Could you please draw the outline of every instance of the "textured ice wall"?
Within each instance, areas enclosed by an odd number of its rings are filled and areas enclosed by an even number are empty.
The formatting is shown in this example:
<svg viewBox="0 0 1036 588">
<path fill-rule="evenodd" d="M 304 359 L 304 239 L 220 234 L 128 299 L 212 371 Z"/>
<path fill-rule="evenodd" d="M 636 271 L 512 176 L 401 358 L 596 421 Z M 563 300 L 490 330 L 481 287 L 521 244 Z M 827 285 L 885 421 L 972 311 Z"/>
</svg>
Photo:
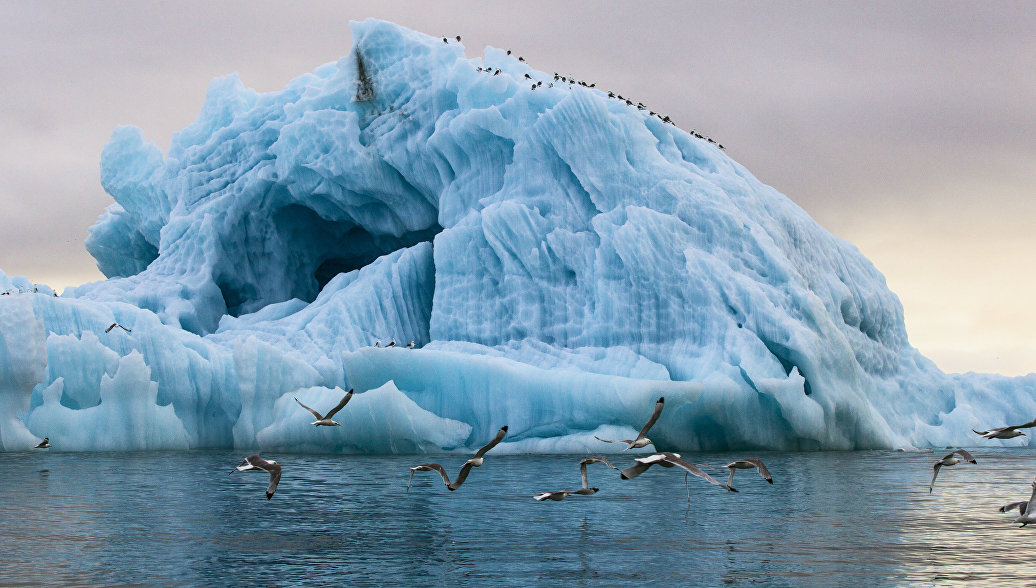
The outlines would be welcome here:
<svg viewBox="0 0 1036 588">
<path fill-rule="evenodd" d="M 102 441 L 60 436 L 75 414 L 104 431 L 104 419 L 121 413 L 95 410 L 120 384 L 146 377 L 158 387 L 140 415 L 165 424 L 172 447 L 178 419 L 190 446 L 258 446 L 336 451 L 424 451 L 478 445 L 497 427 L 508 423 L 510 450 L 549 451 L 581 448 L 599 427 L 636 431 L 659 394 L 675 395 L 651 437 L 669 449 L 752 447 L 830 449 L 967 444 L 976 440 L 968 428 L 993 426 L 1036 411 L 1036 377 L 946 376 L 909 345 L 899 301 L 869 261 L 713 146 L 597 90 L 558 82 L 493 48 L 470 60 L 461 46 L 371 19 L 351 26 L 355 45 L 349 55 L 290 82 L 284 91 L 258 95 L 232 76 L 212 82 L 199 119 L 175 136 L 165 157 L 133 127 L 117 128 L 102 156 L 102 183 L 116 201 L 91 229 L 87 247 L 109 279 L 71 289 L 61 299 L 34 295 L 30 317 L 15 296 L 0 296 L 45 353 L 5 352 L 3 431 L 23 431 L 5 449 L 25 447 L 24 427 L 67 448 L 101 448 Z M 399 436 L 362 435 L 307 437 L 291 394 L 382 389 L 385 402 L 406 413 Z M 416 342 L 421 351 L 362 349 L 388 339 Z M 123 361 L 136 352 L 148 371 L 135 364 L 120 380 Z M 115 319 L 133 330 L 102 332 Z M 134 424 L 124 436 L 140 445 Z"/>
</svg>

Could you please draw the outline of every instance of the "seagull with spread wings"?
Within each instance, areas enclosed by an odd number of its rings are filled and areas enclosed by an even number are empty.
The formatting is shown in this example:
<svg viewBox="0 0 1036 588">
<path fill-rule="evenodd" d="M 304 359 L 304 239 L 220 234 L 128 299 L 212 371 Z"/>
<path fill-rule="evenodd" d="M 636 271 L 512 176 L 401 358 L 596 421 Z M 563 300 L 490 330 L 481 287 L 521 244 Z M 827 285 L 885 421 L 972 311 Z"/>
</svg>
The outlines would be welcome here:
<svg viewBox="0 0 1036 588">
<path fill-rule="evenodd" d="M 580 465 L 580 469 L 582 481 L 582 487 L 578 490 L 560 490 L 540 493 L 534 496 L 535 500 L 540 501 L 547 500 L 560 501 L 572 495 L 592 495 L 599 491 L 599 488 L 592 488 L 588 486 L 588 482 L 587 465 L 594 463 L 600 462 L 605 464 L 613 469 L 619 469 L 603 457 L 596 456 L 581 460 Z"/>
<path fill-rule="evenodd" d="M 728 485 L 718 481 L 692 463 L 682 459 L 679 454 L 670 452 L 663 452 L 648 457 L 635 459 L 636 464 L 621 471 L 621 478 L 627 480 L 637 477 L 652 466 L 657 465 L 668 468 L 679 467 L 687 472 L 703 479 L 712 484 L 733 492 L 737 492 L 737 490 Z"/>
<path fill-rule="evenodd" d="M 508 430 L 508 426 L 503 426 L 497 433 L 493 440 L 478 450 L 473 457 L 469 459 L 465 462 L 457 476 L 452 482 L 442 465 L 437 463 L 427 463 L 418 465 L 410 468 L 410 477 L 408 482 L 407 491 L 409 491 L 415 471 L 435 471 L 440 474 L 447 488 L 451 491 L 457 490 L 465 480 L 469 473 L 472 467 L 480 467 L 484 462 L 484 455 L 502 441 Z"/>
<path fill-rule="evenodd" d="M 1036 427 L 1036 419 L 1024 424 L 990 429 L 985 431 L 980 431 L 972 429 L 974 433 L 978 434 L 987 439 L 1007 439 L 1027 435 L 1017 429 Z"/>
<path fill-rule="evenodd" d="M 353 395 L 355 389 L 350 389 L 346 395 L 341 400 L 338 404 L 324 415 L 321 415 L 320 413 L 304 404 L 295 397 L 297 403 L 311 413 L 317 420 L 311 423 L 314 426 L 341 426 L 340 423 L 333 421 L 332 417 L 348 403 Z"/>
<path fill-rule="evenodd" d="M 747 469 L 756 468 L 762 478 L 772 485 L 773 483 L 772 478 L 768 470 L 762 460 L 756 457 L 748 457 L 728 463 L 725 467 L 729 469 L 729 475 L 727 485 L 731 486 L 735 471 L 738 469 Z"/>
<path fill-rule="evenodd" d="M 282 468 L 277 462 L 260 458 L 259 454 L 254 454 L 245 458 L 230 474 L 236 471 L 245 471 L 260 470 L 268 472 L 270 476 L 269 486 L 266 491 L 266 496 L 268 500 L 272 498 L 281 477 Z"/>
<path fill-rule="evenodd" d="M 660 416 L 664 405 L 664 397 L 660 397 L 656 402 L 653 413 L 646 424 L 641 430 L 635 439 L 631 440 L 606 440 L 595 436 L 599 441 L 611 443 L 627 443 L 627 449 L 641 448 L 653 443 L 646 435 L 649 430 L 653 426 Z"/>
<path fill-rule="evenodd" d="M 947 467 L 956 465 L 962 461 L 973 464 L 977 463 L 971 454 L 967 451 L 963 449 L 956 449 L 934 464 L 934 471 L 930 486 L 930 493 L 932 493 L 935 481 L 942 467 L 947 466 Z M 957 458 L 956 455 L 960 455 L 963 459 Z"/>
</svg>

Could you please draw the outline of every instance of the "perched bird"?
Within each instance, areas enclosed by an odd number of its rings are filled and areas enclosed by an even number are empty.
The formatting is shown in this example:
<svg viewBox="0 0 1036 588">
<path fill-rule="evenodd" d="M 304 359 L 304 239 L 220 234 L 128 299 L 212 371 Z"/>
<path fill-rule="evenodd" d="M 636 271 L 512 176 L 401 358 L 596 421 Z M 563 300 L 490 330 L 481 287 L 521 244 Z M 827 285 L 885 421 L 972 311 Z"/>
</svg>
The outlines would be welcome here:
<svg viewBox="0 0 1036 588">
<path fill-rule="evenodd" d="M 458 35 L 455 37 L 458 42 L 462 41 L 461 40 L 461 37 L 462 36 Z"/>
<path fill-rule="evenodd" d="M 970 453 L 963 449 L 957 449 L 934 464 L 934 470 L 933 477 L 930 484 L 930 493 L 932 493 L 935 481 L 942 466 L 954 466 L 962 461 L 955 456 L 959 454 L 963 459 L 963 461 L 973 464 L 977 463 L 976 461 Z"/>
<path fill-rule="evenodd" d="M 374 347 L 380 347 L 381 345 L 381 341 L 379 340 L 378 339 L 374 345 Z"/>
<path fill-rule="evenodd" d="M 987 439 L 1007 439 L 1027 435 L 1017 429 L 1036 427 L 1036 419 L 1025 424 L 996 428 L 985 431 L 979 431 L 972 429 L 974 433 L 978 434 Z"/>
<path fill-rule="evenodd" d="M 405 346 L 407 347 L 405 348 L 411 349 L 415 347 L 415 341 L 413 340 Z"/>
<path fill-rule="evenodd" d="M 511 55 L 512 53 L 513 52 L 509 49 L 507 50 L 506 51 L 506 55 Z"/>
<path fill-rule="evenodd" d="M 737 492 L 737 490 L 716 480 L 695 465 L 683 459 L 678 453 L 664 452 L 643 458 L 636 459 L 637 464 L 621 471 L 620 475 L 622 479 L 630 479 L 635 478 L 654 465 L 670 468 L 675 466 L 685 470 L 689 474 L 695 475 L 713 484 L 724 488 L 732 492 Z"/>
<path fill-rule="evenodd" d="M 501 70 L 500 69 L 496 69 L 493 74 L 495 76 L 499 74 L 500 74 Z"/>
<path fill-rule="evenodd" d="M 51 446 L 49 442 L 49 437 L 45 437 L 42 442 L 35 446 L 35 448 L 40 448 L 44 449 L 52 447 Z"/>
<path fill-rule="evenodd" d="M 332 417 L 339 411 L 349 402 L 353 395 L 355 389 L 350 389 L 337 405 L 323 416 L 320 413 L 304 404 L 295 397 L 297 403 L 311 413 L 317 420 L 311 423 L 314 426 L 341 426 L 340 423 L 333 421 Z"/>
<path fill-rule="evenodd" d="M 386 347 L 392 347 L 396 345 L 394 338 L 391 341 Z"/>
<path fill-rule="evenodd" d="M 447 37 L 446 39 L 445 37 L 441 40 L 445 43 L 448 43 Z"/>
<path fill-rule="evenodd" d="M 749 457 L 729 463 L 725 467 L 729 469 L 729 475 L 727 483 L 728 486 L 732 485 L 733 476 L 737 469 L 745 469 L 756 468 L 762 478 L 772 485 L 773 483 L 772 478 L 765 465 L 760 458 L 753 457 Z"/>
<path fill-rule="evenodd" d="M 125 327 L 118 323 L 112 323 L 105 331 L 105 333 L 107 333 L 114 329 L 116 327 L 118 327 L 122 329 L 127 332 L 131 332 L 131 329 L 129 329 Z"/>
<path fill-rule="evenodd" d="M 266 496 L 268 500 L 272 498 L 281 477 L 282 468 L 277 462 L 260 458 L 259 454 L 254 454 L 245 458 L 230 474 L 236 471 L 260 470 L 268 472 L 270 476 L 270 480 L 269 485 L 266 491 Z"/>
<path fill-rule="evenodd" d="M 664 397 L 660 397 L 656 402 L 653 413 L 645 426 L 641 430 L 635 440 L 606 440 L 595 436 L 599 441 L 611 443 L 625 443 L 628 445 L 626 450 L 634 448 L 641 448 L 653 443 L 650 439 L 646 437 L 647 432 L 655 423 L 658 419 L 664 406 Z"/>
<path fill-rule="evenodd" d="M 523 57 L 519 56 L 518 59 L 519 62 L 523 62 L 525 61 Z"/>
<path fill-rule="evenodd" d="M 421 464 L 410 468 L 410 477 L 408 482 L 407 491 L 408 492 L 412 482 L 415 471 L 436 471 L 441 475 L 446 486 L 451 491 L 457 490 L 467 477 L 472 467 L 478 467 L 482 465 L 484 461 L 483 456 L 490 450 L 502 441 L 507 432 L 508 427 L 504 426 L 497 433 L 493 440 L 478 450 L 473 457 L 467 460 L 462 467 L 456 478 L 451 482 L 445 470 L 442 465 L 435 463 L 431 463 Z"/>
</svg>

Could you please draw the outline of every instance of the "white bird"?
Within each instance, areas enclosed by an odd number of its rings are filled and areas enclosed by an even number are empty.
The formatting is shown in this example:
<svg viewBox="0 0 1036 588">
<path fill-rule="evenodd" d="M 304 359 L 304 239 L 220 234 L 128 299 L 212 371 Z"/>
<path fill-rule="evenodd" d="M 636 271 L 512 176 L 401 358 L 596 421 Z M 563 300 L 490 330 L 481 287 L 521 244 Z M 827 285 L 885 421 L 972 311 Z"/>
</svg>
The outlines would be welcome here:
<svg viewBox="0 0 1036 588">
<path fill-rule="evenodd" d="M 631 440 L 606 440 L 595 436 L 599 441 L 611 443 L 627 443 L 626 450 L 636 448 L 641 448 L 653 443 L 650 439 L 646 437 L 647 432 L 655 423 L 658 419 L 662 411 L 664 404 L 664 397 L 660 397 L 656 402 L 653 413 L 647 423 L 641 430 L 635 439 Z"/>
<path fill-rule="evenodd" d="M 412 482 L 415 471 L 435 471 L 440 474 L 446 486 L 450 491 L 454 491 L 458 489 L 467 477 L 472 467 L 480 467 L 484 462 L 483 456 L 490 450 L 502 441 L 508 430 L 508 426 L 504 426 L 497 433 L 493 440 L 478 450 L 473 457 L 467 460 L 462 467 L 456 478 L 451 482 L 443 466 L 437 463 L 431 463 L 421 464 L 410 468 L 410 477 L 408 482 L 407 491 L 408 492 Z"/>
<path fill-rule="evenodd" d="M 560 501 L 572 495 L 592 495 L 599 491 L 599 488 L 592 488 L 588 486 L 588 482 L 587 465 L 599 462 L 603 463 L 614 469 L 619 469 L 603 457 L 598 456 L 582 459 L 580 465 L 580 469 L 582 481 L 582 486 L 580 490 L 559 490 L 541 493 L 533 496 L 535 500 L 540 501 L 547 500 Z"/>
<path fill-rule="evenodd" d="M 930 484 L 930 492 L 931 494 L 940 469 L 944 466 L 953 466 L 961 462 L 962 460 L 956 457 L 957 454 L 964 458 L 963 461 L 974 464 L 977 463 L 976 461 L 970 453 L 963 449 L 957 449 L 934 464 L 934 470 L 933 477 Z"/>
<path fill-rule="evenodd" d="M 396 342 L 393 337 L 393 339 L 391 341 L 386 347 L 392 347 L 396 345 Z"/>
<path fill-rule="evenodd" d="M 269 473 L 270 479 L 269 485 L 266 491 L 266 496 L 268 500 L 272 498 L 281 477 L 282 468 L 277 462 L 260 458 L 259 454 L 254 454 L 249 456 L 234 469 L 229 473 L 231 474 L 237 471 L 261 470 Z"/>
<path fill-rule="evenodd" d="M 313 426 L 342 426 L 338 422 L 331 420 L 333 416 L 345 406 L 349 402 L 353 395 L 355 389 L 350 389 L 347 393 L 336 406 L 324 415 L 304 404 L 295 397 L 297 403 L 311 413 L 317 420 L 311 423 Z"/>
<path fill-rule="evenodd" d="M 737 469 L 745 469 L 756 468 L 761 476 L 769 483 L 773 484 L 772 478 L 765 465 L 760 458 L 753 457 L 749 457 L 729 463 L 725 467 L 729 469 L 729 475 L 727 483 L 728 486 L 732 485 L 734 474 Z"/>
<path fill-rule="evenodd" d="M 42 442 L 35 446 L 35 448 L 40 448 L 44 449 L 52 447 L 51 446 L 49 442 L 49 437 L 45 437 Z"/>
<path fill-rule="evenodd" d="M 1023 527 L 1030 523 L 1036 523 L 1036 479 L 1032 483 L 1033 492 L 1028 502 L 1023 504 L 1021 503 L 1017 506 L 1021 514 L 1013 521 L 1020 523 Z"/>
<path fill-rule="evenodd" d="M 380 347 L 381 345 L 381 343 L 380 338 L 379 341 L 378 339 L 374 345 L 374 347 Z"/>
<path fill-rule="evenodd" d="M 713 484 L 724 488 L 732 492 L 738 492 L 727 484 L 721 483 L 693 464 L 682 459 L 679 454 L 670 452 L 663 452 L 648 457 L 636 459 L 637 464 L 621 471 L 621 479 L 628 479 L 635 478 L 654 465 L 670 468 L 675 466 L 683 469 L 689 474 L 695 475 Z"/>
<path fill-rule="evenodd" d="M 1036 419 L 1025 424 L 995 428 L 985 431 L 980 431 L 972 429 L 974 433 L 978 434 L 987 439 L 1008 439 L 1026 435 L 1026 434 L 1018 430 L 1022 428 L 1031 428 L 1036 426 Z"/>
<path fill-rule="evenodd" d="M 110 325 L 105 331 L 105 333 L 107 333 L 114 329 L 116 327 L 118 327 L 122 329 L 127 332 L 133 332 L 129 329 L 116 322 Z"/>
<path fill-rule="evenodd" d="M 414 348 L 415 346 L 415 341 L 412 340 L 412 341 L 405 346 L 408 348 Z"/>
</svg>

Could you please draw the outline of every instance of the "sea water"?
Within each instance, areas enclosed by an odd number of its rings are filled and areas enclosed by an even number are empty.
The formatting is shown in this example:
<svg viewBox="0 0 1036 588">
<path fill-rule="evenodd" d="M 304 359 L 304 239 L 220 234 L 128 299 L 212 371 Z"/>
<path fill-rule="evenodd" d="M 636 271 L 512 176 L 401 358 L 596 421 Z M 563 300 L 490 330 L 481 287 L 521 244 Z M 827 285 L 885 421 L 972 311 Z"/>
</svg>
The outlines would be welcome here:
<svg viewBox="0 0 1036 588">
<path fill-rule="evenodd" d="M 597 494 L 539 503 L 531 497 L 541 491 L 579 488 L 579 456 L 489 455 L 457 492 L 449 492 L 436 472 L 418 472 L 408 493 L 409 467 L 426 461 L 441 462 L 453 477 L 467 457 L 463 455 L 414 456 L 264 455 L 283 464 L 283 477 L 272 501 L 263 496 L 269 479 L 265 472 L 231 472 L 248 452 L 214 451 L 123 453 L 64 453 L 51 450 L 0 455 L 0 585 L 290 585 L 335 583 L 345 585 L 702 585 L 761 583 L 771 585 L 1018 583 L 1031 581 L 1034 529 L 1020 528 L 996 507 L 1029 497 L 1036 468 L 1036 449 L 974 449 L 978 463 L 942 469 L 932 494 L 928 490 L 933 464 L 948 451 L 929 453 L 886 452 L 760 453 L 773 475 L 772 487 L 752 470 L 736 473 L 734 494 L 693 477 L 686 483 L 682 470 L 654 467 L 630 482 L 601 464 L 589 465 L 590 485 L 601 489 Z M 718 466 L 748 454 L 684 454 L 685 458 Z M 619 468 L 630 466 L 633 455 L 613 459 Z"/>
</svg>

